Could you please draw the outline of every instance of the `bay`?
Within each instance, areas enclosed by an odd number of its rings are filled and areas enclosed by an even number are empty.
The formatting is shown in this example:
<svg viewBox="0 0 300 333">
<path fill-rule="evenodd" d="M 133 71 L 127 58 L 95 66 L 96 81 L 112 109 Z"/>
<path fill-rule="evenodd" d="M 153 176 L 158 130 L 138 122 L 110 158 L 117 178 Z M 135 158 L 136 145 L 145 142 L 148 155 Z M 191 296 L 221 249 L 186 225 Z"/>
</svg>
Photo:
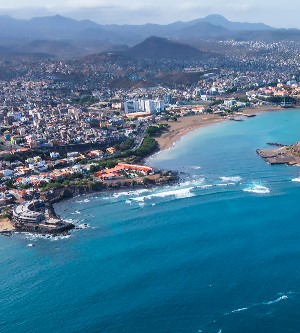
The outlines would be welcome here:
<svg viewBox="0 0 300 333">
<path fill-rule="evenodd" d="M 242 122 L 228 122 L 201 129 L 187 135 L 173 147 L 150 158 L 147 163 L 160 168 L 179 170 L 181 183 L 166 187 L 134 192 L 100 193 L 79 197 L 58 204 L 55 208 L 62 217 L 70 219 L 82 227 L 67 237 L 49 239 L 17 234 L 10 238 L 0 237 L 0 332 L 236 332 L 300 332 L 300 271 L 298 267 L 300 259 L 300 183 L 296 181 L 299 175 L 299 167 L 269 166 L 256 153 L 256 149 L 267 147 L 267 141 L 291 144 L 300 140 L 300 111 L 289 111 L 265 113 Z M 28 242 L 33 242 L 35 247 L 27 247 Z"/>
</svg>

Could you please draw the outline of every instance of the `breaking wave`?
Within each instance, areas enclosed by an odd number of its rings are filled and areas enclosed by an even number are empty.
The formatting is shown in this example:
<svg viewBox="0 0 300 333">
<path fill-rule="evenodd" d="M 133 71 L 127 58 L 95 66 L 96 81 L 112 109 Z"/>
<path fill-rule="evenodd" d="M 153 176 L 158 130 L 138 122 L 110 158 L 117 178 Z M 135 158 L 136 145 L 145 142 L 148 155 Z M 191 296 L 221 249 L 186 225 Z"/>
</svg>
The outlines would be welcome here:
<svg viewBox="0 0 300 333">
<path fill-rule="evenodd" d="M 221 181 L 224 182 L 232 182 L 236 183 L 241 181 L 243 179 L 239 176 L 235 176 L 229 177 L 222 176 L 224 177 L 220 177 Z"/>
<path fill-rule="evenodd" d="M 125 196 L 137 196 L 141 194 L 149 192 L 149 190 L 147 189 L 142 189 L 138 190 L 123 192 L 119 192 L 112 194 L 113 195 L 109 198 L 113 197 L 114 198 L 119 198 Z"/>
<path fill-rule="evenodd" d="M 260 194 L 268 194 L 270 193 L 270 189 L 268 187 L 258 184 L 252 183 L 242 190 L 245 192 Z"/>
<path fill-rule="evenodd" d="M 300 182 L 300 177 L 298 177 L 293 179 L 292 178 L 292 182 Z"/>
<path fill-rule="evenodd" d="M 72 236 L 71 234 L 59 235 L 55 235 L 55 236 L 48 234 L 38 234 L 28 233 L 24 233 L 26 239 L 30 241 L 36 241 L 40 239 L 43 239 L 51 241 L 55 241 L 68 239 Z"/>
<path fill-rule="evenodd" d="M 186 188 L 175 190 L 161 192 L 150 194 L 146 196 L 142 196 L 137 198 L 131 198 L 131 200 L 139 202 L 144 202 L 145 200 L 149 200 L 155 198 L 159 198 L 174 197 L 178 199 L 186 198 L 195 196 L 195 194 L 191 192 L 194 188 L 195 187 L 190 187 Z"/>
</svg>

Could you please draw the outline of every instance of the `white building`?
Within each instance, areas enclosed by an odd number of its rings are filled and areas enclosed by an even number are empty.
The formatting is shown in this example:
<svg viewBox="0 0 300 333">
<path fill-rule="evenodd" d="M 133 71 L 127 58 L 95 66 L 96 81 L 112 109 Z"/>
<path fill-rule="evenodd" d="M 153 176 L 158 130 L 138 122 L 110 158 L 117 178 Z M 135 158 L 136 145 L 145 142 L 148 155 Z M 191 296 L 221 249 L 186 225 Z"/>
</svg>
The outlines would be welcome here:
<svg viewBox="0 0 300 333">
<path fill-rule="evenodd" d="M 225 100 L 224 102 L 224 105 L 227 107 L 231 107 L 237 104 L 237 101 L 233 99 L 229 100 Z"/>
<path fill-rule="evenodd" d="M 125 113 L 133 113 L 140 112 L 140 108 L 139 103 L 137 100 L 129 100 L 125 102 L 124 103 L 124 107 Z"/>
<path fill-rule="evenodd" d="M 131 100 L 127 101 L 124 103 L 124 107 L 125 113 L 133 113 L 140 112 L 155 113 L 163 111 L 165 108 L 165 104 L 163 100 L 138 99 L 140 100 Z"/>
</svg>

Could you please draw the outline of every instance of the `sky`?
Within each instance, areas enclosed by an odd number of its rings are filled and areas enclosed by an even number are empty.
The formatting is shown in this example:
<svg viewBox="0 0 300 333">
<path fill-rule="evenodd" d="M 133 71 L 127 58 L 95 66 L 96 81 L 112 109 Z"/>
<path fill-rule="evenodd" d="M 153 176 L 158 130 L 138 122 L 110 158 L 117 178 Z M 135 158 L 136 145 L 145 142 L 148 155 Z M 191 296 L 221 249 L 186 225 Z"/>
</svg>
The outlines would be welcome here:
<svg viewBox="0 0 300 333">
<path fill-rule="evenodd" d="M 18 18 L 27 19 L 32 17 L 53 15 L 58 14 L 76 19 L 90 19 L 98 23 L 105 24 L 134 24 L 155 23 L 164 24 L 179 21 L 187 21 L 198 18 L 204 17 L 210 14 L 221 14 L 231 21 L 248 22 L 262 22 L 274 27 L 293 28 L 300 28 L 300 22 L 299 18 L 300 4 L 300 0 L 287 0 L 283 1 L 265 0 L 189 0 L 185 1 L 181 0 L 154 0 L 146 2 L 139 0 L 25 0 L 0 0 L 0 15 L 8 15 Z"/>
</svg>

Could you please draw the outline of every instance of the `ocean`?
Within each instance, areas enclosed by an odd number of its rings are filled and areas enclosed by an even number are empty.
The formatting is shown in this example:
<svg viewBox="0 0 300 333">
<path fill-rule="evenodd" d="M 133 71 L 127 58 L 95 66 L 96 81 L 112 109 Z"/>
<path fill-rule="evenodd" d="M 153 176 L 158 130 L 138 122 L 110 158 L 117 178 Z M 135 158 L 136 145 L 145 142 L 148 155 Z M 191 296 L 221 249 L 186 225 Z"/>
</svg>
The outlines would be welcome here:
<svg viewBox="0 0 300 333">
<path fill-rule="evenodd" d="M 48 238 L 25 234 L 16 234 L 11 237 L 0 237 L 0 332 L 56 332 L 76 332 L 133 333 L 137 332 L 236 333 L 300 332 L 300 180 L 298 167 L 268 165 L 256 153 L 256 149 L 267 147 L 267 142 L 290 144 L 300 140 L 300 111 L 288 111 L 265 113 L 242 122 L 227 122 L 200 129 L 187 135 L 173 147 L 150 158 L 147 164 L 161 168 L 179 170 L 181 181 L 171 186 L 133 192 L 101 193 L 77 197 L 56 205 L 57 212 L 64 218 L 77 224 L 79 228 L 66 237 Z M 30 242 L 35 247 L 27 247 Z"/>
</svg>

